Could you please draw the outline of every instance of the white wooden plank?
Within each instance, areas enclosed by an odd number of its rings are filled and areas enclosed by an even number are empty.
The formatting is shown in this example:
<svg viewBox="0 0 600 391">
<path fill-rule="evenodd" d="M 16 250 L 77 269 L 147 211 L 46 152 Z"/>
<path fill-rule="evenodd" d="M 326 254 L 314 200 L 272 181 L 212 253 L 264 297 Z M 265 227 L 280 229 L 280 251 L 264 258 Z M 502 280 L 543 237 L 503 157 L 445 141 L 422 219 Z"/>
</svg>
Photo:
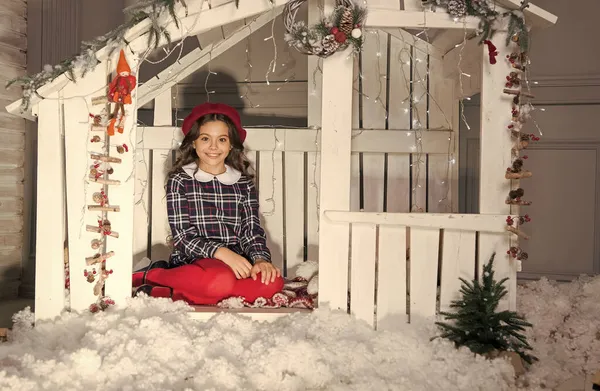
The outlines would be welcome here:
<svg viewBox="0 0 600 391">
<path fill-rule="evenodd" d="M 350 211 L 359 211 L 361 207 L 360 204 L 360 191 L 361 187 L 360 174 L 360 153 L 351 153 L 351 170 L 350 205 Z"/>
<path fill-rule="evenodd" d="M 151 231 L 150 252 L 152 260 L 164 260 L 169 259 L 171 251 L 167 243 L 171 233 L 168 221 L 166 199 L 165 182 L 167 174 L 172 167 L 171 150 L 153 150 L 152 157 L 151 204 L 151 214 L 152 218 L 151 225 Z"/>
<path fill-rule="evenodd" d="M 119 233 L 119 238 L 108 237 L 106 250 L 115 252 L 115 256 L 106 261 L 106 269 L 113 270 L 106 282 L 105 289 L 105 294 L 115 301 L 119 305 L 123 305 L 127 298 L 131 297 L 133 256 L 134 216 L 135 186 L 135 168 L 134 163 L 135 155 L 131 153 L 119 155 L 111 148 L 111 154 L 119 156 L 122 160 L 121 164 L 115 165 L 111 179 L 120 180 L 121 184 L 117 186 L 109 186 L 108 195 L 112 204 L 119 205 L 120 209 L 118 213 L 109 212 L 108 217 L 112 224 L 112 228 Z M 136 108 L 137 98 L 137 88 L 132 94 L 132 104 L 126 106 L 126 117 L 123 134 L 117 133 L 109 138 L 112 145 L 119 145 L 126 144 L 131 147 L 131 141 L 137 139 L 136 134 L 137 112 Z M 138 57 L 127 52 L 128 62 L 132 70 L 139 74 Z M 116 53 L 111 62 L 116 65 L 118 53 Z"/>
<path fill-rule="evenodd" d="M 258 155 L 256 151 L 250 151 L 246 150 L 245 154 L 248 159 L 250 163 L 251 168 L 254 173 L 255 177 L 254 179 L 255 185 L 256 185 L 259 192 L 260 192 L 259 183 L 259 174 L 257 165 L 258 159 Z"/>
<path fill-rule="evenodd" d="M 406 311 L 407 309 L 407 297 L 406 274 L 407 270 L 406 257 L 406 228 L 401 226 L 379 226 L 379 233 L 377 295 L 377 328 L 380 329 L 380 324 L 389 316 L 399 316 L 408 319 Z"/>
<path fill-rule="evenodd" d="M 412 49 L 412 72 L 411 76 L 412 86 L 412 119 L 411 128 L 417 130 L 415 137 L 416 152 L 412 154 L 412 175 L 411 188 L 412 200 L 411 211 L 416 212 L 427 212 L 427 165 L 428 154 L 424 151 L 423 134 L 428 125 L 428 81 L 429 77 L 428 66 L 428 55 L 426 51 L 416 49 L 420 44 L 417 40 Z"/>
<path fill-rule="evenodd" d="M 415 131 L 398 128 L 395 132 L 382 129 L 364 131 L 353 129 L 352 152 L 389 153 L 409 153 L 415 151 Z M 320 150 L 320 131 L 315 129 L 292 129 L 278 128 L 277 133 L 281 142 L 276 147 L 276 151 L 299 152 L 314 152 Z M 180 128 L 172 127 L 143 127 L 143 135 L 138 136 L 138 143 L 143 145 L 147 149 L 169 149 L 173 147 L 174 142 L 180 142 L 183 138 Z M 247 129 L 248 135 L 244 146 L 251 151 L 265 151 L 269 152 L 273 150 L 272 135 L 273 128 L 253 128 Z M 424 153 L 447 154 L 449 130 L 444 130 L 422 131 Z"/>
<path fill-rule="evenodd" d="M 411 59 L 411 47 L 410 42 L 414 42 L 414 36 L 409 34 L 398 34 L 404 31 L 400 30 L 395 34 L 391 32 L 392 37 L 390 41 L 390 56 L 389 93 L 388 120 L 390 129 L 410 129 L 411 125 L 410 118 L 410 87 L 411 73 L 410 69 Z M 395 131 L 391 132 L 397 138 L 396 143 L 407 145 L 406 154 L 392 153 L 388 154 L 387 168 L 388 172 L 387 181 L 387 212 L 410 212 L 410 158 L 408 153 L 415 151 L 415 131 Z"/>
<path fill-rule="evenodd" d="M 377 30 L 366 31 L 366 37 L 361 54 L 362 58 L 362 88 L 363 92 L 362 109 L 362 129 L 385 129 L 387 116 L 386 99 L 387 69 L 387 33 Z M 383 211 L 384 197 L 384 173 L 385 157 L 384 154 L 362 154 L 363 180 L 362 186 L 364 199 L 364 210 L 370 212 L 378 212 Z M 379 1 L 379 6 L 386 5 L 384 1 Z M 361 135 L 370 131 L 365 130 Z"/>
<path fill-rule="evenodd" d="M 316 128 L 321 126 L 322 92 L 322 68 L 321 70 L 322 59 L 316 56 L 307 56 L 308 68 L 307 80 L 308 90 L 307 102 L 308 110 L 307 121 L 308 127 L 312 127 Z M 308 24 L 313 25 L 319 22 L 322 18 L 322 13 L 320 9 L 323 5 L 323 0 L 308 0 Z"/>
<path fill-rule="evenodd" d="M 373 327 L 374 325 L 375 284 L 376 254 L 376 226 L 373 224 L 352 224 L 352 231 L 351 270 L 350 308 L 351 312 L 357 319 L 362 320 Z"/>
<path fill-rule="evenodd" d="M 267 235 L 267 244 L 270 250 L 273 264 L 283 270 L 284 235 L 283 226 L 283 195 L 282 152 L 275 151 L 270 153 L 264 152 L 260 154 L 259 197 L 260 210 L 262 223 Z"/>
<path fill-rule="evenodd" d="M 171 40 L 175 42 L 179 40 L 184 36 L 193 36 L 205 31 L 224 24 L 229 23 L 263 13 L 269 12 L 273 13 L 279 8 L 286 4 L 289 0 L 263 0 L 252 2 L 239 2 L 238 8 L 233 1 L 201 12 L 197 14 L 192 14 L 180 18 L 178 28 L 171 20 L 162 25 L 171 36 Z M 129 46 L 131 50 L 137 53 L 141 53 L 147 49 L 147 37 L 143 35 L 131 41 Z M 166 39 L 162 38 L 159 46 L 167 44 Z"/>
<path fill-rule="evenodd" d="M 65 210 L 63 189 L 65 181 L 63 174 L 63 145 L 60 128 L 62 124 L 61 104 L 58 100 L 58 94 L 54 93 L 39 104 L 38 144 L 38 153 L 39 157 L 54 155 L 58 152 L 58 157 L 54 159 L 38 159 L 37 172 L 37 193 L 45 197 L 38 197 L 36 219 L 36 262 L 35 295 L 35 321 L 50 319 L 59 316 L 64 307 L 64 263 L 56 260 L 63 260 L 63 251 L 65 220 Z M 55 188 L 60 191 L 48 191 Z"/>
<path fill-rule="evenodd" d="M 172 102 L 171 89 L 169 88 L 163 90 L 160 94 L 156 95 L 154 103 L 154 126 L 173 126 L 172 111 Z"/>
<path fill-rule="evenodd" d="M 400 11 L 377 9 L 369 10 L 369 14 L 366 22 L 366 26 L 372 28 L 383 28 L 400 27 L 406 29 L 422 29 L 426 27 L 430 29 L 461 29 L 476 30 L 480 19 L 470 16 L 465 18 L 465 23 L 461 20 L 456 22 L 445 12 Z"/>
<path fill-rule="evenodd" d="M 305 190 L 304 153 L 300 152 L 285 152 L 285 158 L 285 235 L 286 257 L 286 276 L 291 277 L 295 277 L 295 270 L 304 260 L 305 253 L 304 244 L 305 221 L 304 217 L 305 209 L 305 202 L 304 198 Z"/>
<path fill-rule="evenodd" d="M 308 177 L 306 199 L 307 204 L 306 211 L 307 215 L 306 217 L 307 225 L 306 229 L 307 243 L 306 254 L 307 252 L 307 260 L 317 261 L 319 259 L 319 230 L 320 226 L 319 221 L 320 206 L 319 201 L 321 162 L 321 160 L 318 153 L 308 152 L 306 160 Z"/>
<path fill-rule="evenodd" d="M 410 211 L 410 182 L 409 173 L 411 168 L 408 154 L 388 154 L 388 161 L 387 194 L 387 212 L 399 212 L 404 213 Z"/>
<path fill-rule="evenodd" d="M 446 311 L 450 310 L 451 301 L 459 299 L 461 283 L 459 277 L 471 282 L 474 277 L 475 269 L 475 258 L 476 232 L 469 232 L 454 230 L 445 230 L 443 234 L 442 263 L 440 290 L 440 311 Z"/>
<path fill-rule="evenodd" d="M 480 202 L 479 209 L 481 214 L 491 214 L 506 215 L 510 214 L 510 208 L 505 201 L 511 186 L 510 181 L 504 179 L 503 171 L 511 165 L 511 154 L 512 142 L 510 133 L 505 128 L 511 108 L 512 100 L 503 95 L 504 79 L 511 69 L 506 61 L 500 61 L 492 66 L 487 59 L 487 51 L 482 48 L 480 54 L 484 57 L 483 64 L 483 77 L 481 99 L 481 142 L 480 165 Z M 509 257 L 506 253 L 510 245 L 510 236 L 506 234 L 497 234 L 481 233 L 479 239 L 479 276 L 484 265 L 495 251 L 496 253 L 495 268 L 497 280 L 507 277 L 511 279 L 505 283 L 509 294 L 499 307 L 516 309 L 516 283 L 517 263 L 515 259 Z M 502 44 L 498 45 L 498 58 L 502 59 L 513 50 L 515 44 L 511 43 L 508 47 Z M 500 32 L 495 35 L 496 42 L 504 42 L 507 32 Z"/>
<path fill-rule="evenodd" d="M 457 229 L 465 231 L 476 231 L 498 233 L 505 232 L 506 221 L 505 223 L 506 215 L 463 214 L 424 214 L 402 213 L 380 213 L 352 212 L 332 210 L 326 210 L 325 215 L 326 219 L 336 222 L 363 223 L 369 223 L 381 225 L 397 225 L 413 227 L 434 228 Z"/>
<path fill-rule="evenodd" d="M 438 260 L 439 236 L 439 230 L 432 228 L 423 228 L 411 227 L 410 232 L 410 313 L 411 319 L 415 316 L 422 318 L 427 318 L 435 316 L 436 312 L 436 303 Z"/>
<path fill-rule="evenodd" d="M 103 235 L 86 232 L 86 225 L 97 226 L 102 217 L 101 213 L 87 212 L 87 205 L 94 205 L 93 194 L 100 191 L 104 186 L 94 183 L 86 183 L 84 179 L 92 162 L 88 151 L 102 152 L 100 143 L 90 144 L 89 130 L 90 126 L 85 118 L 91 103 L 91 96 L 84 99 L 66 99 L 64 107 L 65 129 L 65 142 L 66 178 L 69 259 L 70 285 L 70 305 L 72 310 L 81 311 L 85 310 L 96 301 L 93 291 L 93 285 L 88 282 L 84 276 L 84 271 L 87 267 L 85 258 L 95 255 L 98 251 L 91 248 L 91 239 L 103 239 Z M 81 96 L 92 94 L 106 84 L 106 64 L 101 64 L 77 83 L 68 85 L 63 91 L 64 97 Z"/>
<path fill-rule="evenodd" d="M 429 154 L 428 190 L 429 200 L 429 212 L 436 213 L 444 213 L 459 212 L 452 209 L 454 192 L 457 185 L 453 186 L 453 171 L 458 169 L 458 135 L 459 129 L 454 129 L 447 139 L 447 152 L 442 154 Z M 443 60 L 429 56 L 430 69 L 429 76 L 430 80 L 429 87 L 430 96 L 429 101 L 429 128 L 440 128 L 451 129 L 452 125 L 454 101 L 454 81 L 443 77 Z"/>
<path fill-rule="evenodd" d="M 148 149 L 138 148 L 135 151 L 135 157 L 136 161 L 135 168 L 135 191 L 133 249 L 133 264 L 138 263 L 142 258 L 150 256 L 148 245 L 148 240 L 150 220 L 150 194 L 151 190 L 150 185 L 150 152 Z"/>
<path fill-rule="evenodd" d="M 353 60 L 349 49 L 335 54 L 323 60 L 323 90 L 321 170 L 320 197 L 320 212 L 322 217 L 324 210 L 333 209 L 349 210 L 350 204 L 351 129 L 352 117 L 347 114 L 352 111 L 352 100 Z M 328 304 L 331 309 L 346 309 L 347 303 L 349 226 L 344 223 L 331 223 L 321 218 L 319 236 L 319 257 L 320 263 L 319 278 L 319 306 Z"/>
<path fill-rule="evenodd" d="M 369 212 L 383 212 L 384 201 L 385 163 L 385 156 L 381 154 L 363 153 L 363 178 L 364 200 L 364 211 Z"/>
</svg>

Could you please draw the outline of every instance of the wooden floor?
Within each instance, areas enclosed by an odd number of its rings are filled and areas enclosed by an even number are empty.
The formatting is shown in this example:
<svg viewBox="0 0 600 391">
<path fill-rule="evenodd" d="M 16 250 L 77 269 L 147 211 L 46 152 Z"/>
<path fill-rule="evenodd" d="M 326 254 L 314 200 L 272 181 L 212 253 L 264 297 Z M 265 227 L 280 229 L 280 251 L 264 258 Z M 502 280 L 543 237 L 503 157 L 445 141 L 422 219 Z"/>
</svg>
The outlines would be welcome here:
<svg viewBox="0 0 600 391">
<path fill-rule="evenodd" d="M 244 315 L 254 320 L 265 321 L 272 321 L 280 317 L 295 313 L 309 313 L 313 310 L 300 308 L 277 308 L 273 309 L 267 308 L 245 308 L 225 309 L 212 306 L 193 306 L 195 311 L 190 313 L 190 316 L 195 319 L 202 320 L 209 320 L 212 316 L 223 313 L 230 313 Z"/>
</svg>

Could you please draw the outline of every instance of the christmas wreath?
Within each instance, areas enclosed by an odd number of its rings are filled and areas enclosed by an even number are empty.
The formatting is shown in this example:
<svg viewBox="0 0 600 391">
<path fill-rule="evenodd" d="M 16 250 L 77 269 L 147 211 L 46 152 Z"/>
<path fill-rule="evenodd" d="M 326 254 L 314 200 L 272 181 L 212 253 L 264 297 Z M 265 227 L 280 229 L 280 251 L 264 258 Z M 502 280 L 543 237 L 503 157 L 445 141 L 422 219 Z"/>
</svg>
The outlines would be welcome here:
<svg viewBox="0 0 600 391">
<path fill-rule="evenodd" d="M 300 6 L 307 0 L 292 0 L 284 7 L 284 25 L 286 30 L 285 41 L 301 53 L 323 57 L 327 57 L 338 51 L 346 49 L 351 44 L 356 52 L 360 52 L 362 45 L 362 29 L 366 15 L 366 9 L 358 6 L 350 0 L 336 0 L 336 5 L 332 14 L 317 24 L 309 27 L 305 22 L 301 21 L 296 22 L 296 15 Z"/>
</svg>

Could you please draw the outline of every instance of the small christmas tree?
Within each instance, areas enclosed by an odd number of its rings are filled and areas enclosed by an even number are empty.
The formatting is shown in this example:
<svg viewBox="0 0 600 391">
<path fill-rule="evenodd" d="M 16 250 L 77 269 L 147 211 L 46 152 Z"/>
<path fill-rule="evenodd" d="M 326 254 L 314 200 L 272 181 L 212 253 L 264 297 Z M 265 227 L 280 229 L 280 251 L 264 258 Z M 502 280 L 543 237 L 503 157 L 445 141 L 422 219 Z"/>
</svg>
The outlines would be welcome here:
<svg viewBox="0 0 600 391">
<path fill-rule="evenodd" d="M 435 322 L 442 330 L 442 337 L 451 340 L 458 346 L 466 346 L 473 352 L 479 354 L 507 351 L 514 351 L 528 364 L 538 360 L 535 356 L 525 353 L 532 349 L 525 336 L 521 333 L 527 327 L 533 327 L 523 317 L 515 312 L 506 310 L 501 312 L 495 312 L 501 299 L 508 293 L 503 284 L 509 278 L 505 278 L 498 282 L 494 280 L 493 260 L 494 262 L 495 252 L 483 269 L 482 283 L 475 279 L 470 283 L 461 277 L 462 284 L 461 291 L 463 295 L 461 299 L 452 301 L 450 307 L 457 309 L 457 313 L 439 312 L 448 320 L 453 321 L 452 324 L 441 322 Z"/>
</svg>

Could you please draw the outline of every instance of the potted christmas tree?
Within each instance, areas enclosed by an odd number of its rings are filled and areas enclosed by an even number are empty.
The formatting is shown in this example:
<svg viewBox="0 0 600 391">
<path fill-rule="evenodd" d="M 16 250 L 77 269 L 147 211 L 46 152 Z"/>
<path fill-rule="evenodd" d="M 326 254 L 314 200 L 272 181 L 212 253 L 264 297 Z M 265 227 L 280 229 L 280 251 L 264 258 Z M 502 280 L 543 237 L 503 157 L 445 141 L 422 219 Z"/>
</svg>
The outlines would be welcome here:
<svg viewBox="0 0 600 391">
<path fill-rule="evenodd" d="M 522 333 L 528 327 L 533 327 L 522 316 L 513 311 L 506 311 L 497 312 L 498 303 L 508 294 L 504 284 L 509 278 L 505 278 L 498 282 L 494 280 L 493 264 L 495 252 L 484 267 L 481 282 L 475 278 L 471 283 L 460 277 L 462 284 L 461 288 L 462 298 L 452 301 L 450 307 L 457 310 L 453 313 L 447 312 L 440 312 L 448 322 L 435 322 L 442 330 L 441 337 L 446 338 L 454 342 L 457 347 L 466 345 L 473 353 L 494 357 L 515 352 L 526 364 L 531 364 L 538 359 L 527 352 L 533 350 Z M 517 368 L 514 362 L 516 372 L 521 372 Z"/>
</svg>

